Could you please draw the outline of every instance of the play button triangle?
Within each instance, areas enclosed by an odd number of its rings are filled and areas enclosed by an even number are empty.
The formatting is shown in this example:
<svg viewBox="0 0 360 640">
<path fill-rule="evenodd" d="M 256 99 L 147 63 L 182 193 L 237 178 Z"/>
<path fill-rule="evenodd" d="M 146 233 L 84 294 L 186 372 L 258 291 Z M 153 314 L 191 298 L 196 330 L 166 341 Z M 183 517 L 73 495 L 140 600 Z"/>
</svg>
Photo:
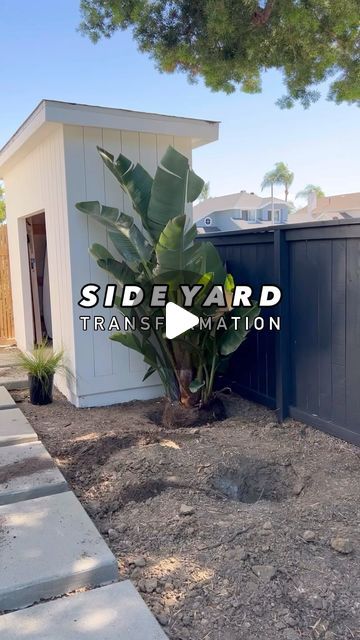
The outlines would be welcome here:
<svg viewBox="0 0 360 640">
<path fill-rule="evenodd" d="M 199 318 L 194 314 L 171 302 L 166 304 L 165 312 L 166 332 L 166 339 L 172 339 L 180 335 L 198 324 L 199 324 Z"/>
</svg>

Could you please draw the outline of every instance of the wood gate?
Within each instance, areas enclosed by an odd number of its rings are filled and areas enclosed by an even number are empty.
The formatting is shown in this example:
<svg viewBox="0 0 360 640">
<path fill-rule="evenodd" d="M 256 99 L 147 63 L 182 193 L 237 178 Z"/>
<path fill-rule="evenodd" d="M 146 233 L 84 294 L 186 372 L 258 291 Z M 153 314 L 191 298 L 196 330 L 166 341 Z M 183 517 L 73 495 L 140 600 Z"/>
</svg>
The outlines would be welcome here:
<svg viewBox="0 0 360 640">
<path fill-rule="evenodd" d="M 5 223 L 0 226 L 0 345 L 14 344 L 14 326 L 10 275 L 9 258 L 9 254 L 7 234 L 7 227 Z"/>
</svg>

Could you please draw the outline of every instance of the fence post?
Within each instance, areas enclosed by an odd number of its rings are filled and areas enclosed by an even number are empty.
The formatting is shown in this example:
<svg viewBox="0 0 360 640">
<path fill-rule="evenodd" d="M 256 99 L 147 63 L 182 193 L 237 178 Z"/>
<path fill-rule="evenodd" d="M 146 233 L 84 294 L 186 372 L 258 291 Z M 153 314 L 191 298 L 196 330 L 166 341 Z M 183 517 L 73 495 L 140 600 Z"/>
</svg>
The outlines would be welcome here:
<svg viewBox="0 0 360 640">
<path fill-rule="evenodd" d="M 286 230 L 279 228 L 274 231 L 274 270 L 276 283 L 280 288 L 282 292 L 281 302 L 278 306 L 278 310 L 281 320 L 281 327 L 276 336 L 276 395 L 277 417 L 280 422 L 284 420 L 289 414 L 290 392 L 290 329 L 289 324 L 290 320 L 289 307 L 289 263 L 288 244 L 286 240 Z"/>
</svg>

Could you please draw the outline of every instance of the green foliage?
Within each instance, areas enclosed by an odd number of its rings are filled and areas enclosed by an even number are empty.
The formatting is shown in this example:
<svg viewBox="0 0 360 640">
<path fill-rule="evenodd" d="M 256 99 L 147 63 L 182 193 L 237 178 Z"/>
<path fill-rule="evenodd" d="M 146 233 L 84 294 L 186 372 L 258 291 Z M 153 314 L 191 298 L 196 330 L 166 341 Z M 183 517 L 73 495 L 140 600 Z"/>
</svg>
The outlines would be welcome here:
<svg viewBox="0 0 360 640">
<path fill-rule="evenodd" d="M 265 188 L 272 187 L 276 185 L 284 186 L 285 190 L 285 201 L 287 201 L 289 188 L 294 180 L 294 173 L 290 171 L 286 164 L 282 162 L 276 162 L 274 169 L 266 173 L 264 177 L 261 185 L 261 189 L 264 190 Z"/>
<path fill-rule="evenodd" d="M 18 357 L 18 364 L 27 374 L 39 379 L 44 389 L 48 388 L 50 384 L 50 377 L 54 375 L 58 370 L 65 369 L 64 365 L 62 363 L 63 355 L 63 351 L 54 352 L 44 341 L 30 353 L 21 352 Z"/>
<path fill-rule="evenodd" d="M 6 218 L 6 211 L 4 197 L 4 190 L 1 184 L 0 185 L 0 223 L 4 222 L 4 221 Z"/>
<path fill-rule="evenodd" d="M 205 312 L 217 321 L 222 315 L 230 330 L 216 330 L 216 322 L 211 331 L 197 328 L 171 341 L 166 339 L 163 331 L 155 330 L 154 321 L 149 329 L 141 330 L 140 319 L 146 315 L 154 320 L 156 316 L 163 316 L 163 309 L 150 307 L 150 295 L 153 284 L 168 284 L 168 299 L 177 304 L 182 304 L 180 284 L 199 285 L 203 286 L 191 311 L 201 317 L 204 313 L 201 304 L 214 283 L 223 285 L 229 297 L 235 285 L 232 275 L 227 273 L 216 249 L 210 242 L 195 242 L 197 226 L 189 224 L 185 214 L 186 204 L 197 199 L 205 183 L 191 169 L 187 158 L 169 146 L 153 178 L 142 168 L 121 155 L 117 159 L 102 149 L 98 149 L 102 159 L 132 200 L 133 207 L 144 227 L 142 232 L 133 217 L 120 212 L 116 208 L 102 206 L 97 202 L 81 202 L 76 205 L 79 210 L 107 227 L 109 236 L 120 259 L 113 256 L 107 248 L 95 243 L 90 250 L 99 267 L 107 271 L 116 281 L 121 292 L 125 284 L 139 284 L 145 293 L 141 305 L 129 309 L 121 306 L 121 296 L 116 298 L 116 306 L 124 316 L 137 320 L 136 330 L 112 334 L 111 339 L 142 354 L 148 367 L 144 380 L 157 371 L 170 400 L 178 400 L 187 406 L 207 403 L 212 394 L 215 374 L 219 367 L 238 347 L 246 337 L 245 314 L 250 318 L 250 326 L 259 312 L 256 304 L 246 311 L 235 330 L 229 317 L 236 311 L 230 307 L 219 309 L 216 305 Z"/>
<path fill-rule="evenodd" d="M 151 2 L 144 0 L 81 0 L 82 21 L 79 29 L 96 43 L 101 37 L 111 37 L 116 30 L 130 29 L 141 51 L 149 53 L 161 71 L 170 72 L 181 71 L 186 73 L 192 82 L 201 76 L 211 90 L 232 93 L 238 86 L 243 92 L 254 93 L 261 91 L 261 73 L 270 69 L 282 70 L 287 94 L 277 101 L 282 108 L 289 108 L 297 101 L 307 108 L 320 97 L 319 84 L 331 78 L 328 98 L 337 103 L 345 102 L 360 104 L 359 23 L 359 0 L 205 0 L 197 2 L 189 0 L 155 0 Z"/>
<path fill-rule="evenodd" d="M 315 193 L 318 198 L 323 196 L 324 198 L 325 194 L 319 185 L 308 184 L 304 189 L 296 194 L 296 199 L 300 198 L 305 199 L 307 200 L 308 196 L 312 193 Z"/>
</svg>

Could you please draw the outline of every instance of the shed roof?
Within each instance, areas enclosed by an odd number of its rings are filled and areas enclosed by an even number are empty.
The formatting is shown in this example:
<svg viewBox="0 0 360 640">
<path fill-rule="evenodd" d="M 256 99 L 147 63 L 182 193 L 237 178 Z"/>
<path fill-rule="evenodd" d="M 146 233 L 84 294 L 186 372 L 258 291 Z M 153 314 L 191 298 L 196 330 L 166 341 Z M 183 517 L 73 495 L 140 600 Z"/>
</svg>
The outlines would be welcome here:
<svg viewBox="0 0 360 640">
<path fill-rule="evenodd" d="M 39 104 L 13 135 L 0 150 L 0 178 L 6 164 L 11 160 L 21 151 L 26 153 L 35 144 L 40 141 L 56 126 L 60 124 L 103 128 L 159 134 L 167 134 L 190 138 L 193 148 L 209 143 L 218 139 L 219 122 L 211 121 L 115 108 L 64 102 L 44 99 Z"/>
</svg>

